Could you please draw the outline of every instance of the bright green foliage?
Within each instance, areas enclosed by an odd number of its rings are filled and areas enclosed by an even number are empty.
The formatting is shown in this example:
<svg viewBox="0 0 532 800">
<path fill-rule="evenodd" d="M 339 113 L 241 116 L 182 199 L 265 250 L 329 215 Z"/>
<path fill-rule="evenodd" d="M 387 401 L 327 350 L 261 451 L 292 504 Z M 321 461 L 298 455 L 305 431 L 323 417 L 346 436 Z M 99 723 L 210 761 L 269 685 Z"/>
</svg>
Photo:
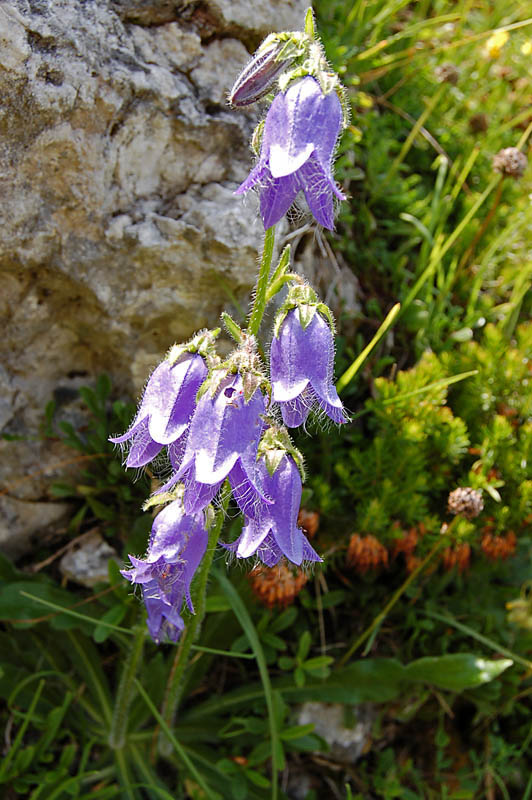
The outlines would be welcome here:
<svg viewBox="0 0 532 800">
<path fill-rule="evenodd" d="M 353 425 L 319 434 L 304 449 L 312 480 L 304 502 L 321 513 L 321 527 L 312 544 L 325 558 L 291 608 L 273 612 L 259 607 L 243 574 L 215 554 L 218 579 L 209 581 L 205 619 L 192 648 L 192 658 L 177 688 L 180 702 L 175 724 L 166 726 L 168 692 L 179 672 L 179 648 L 144 641 L 142 606 L 111 562 L 108 583 L 93 590 L 62 584 L 55 562 L 36 574 L 0 559 L 1 722 L 5 730 L 0 795 L 33 800 L 268 799 L 293 797 L 288 781 L 310 778 L 306 800 L 337 796 L 352 800 L 532 799 L 530 714 L 532 627 L 521 623 L 530 619 L 532 408 L 531 243 L 530 167 L 520 181 L 493 174 L 492 156 L 506 146 L 525 145 L 530 116 L 529 51 L 532 33 L 523 4 L 387 0 L 320 0 L 314 9 L 329 59 L 347 87 L 353 115 L 339 150 L 337 177 L 350 197 L 327 244 L 356 275 L 358 312 L 345 313 L 338 301 L 338 375 L 359 356 L 392 306 L 401 301 L 401 313 L 342 394 L 354 417 Z M 148 479 L 127 472 L 107 436 L 126 429 L 134 408 L 113 398 L 108 378 L 80 391 L 88 422 L 81 432 L 63 420 L 51 404 L 46 410 L 43 436 L 59 437 L 74 450 L 82 471 L 55 485 L 54 494 L 74 502 L 67 540 L 97 525 L 121 554 L 143 552 L 152 517 L 138 511 L 148 492 Z M 440 541 L 442 523 L 450 523 L 447 494 L 460 485 L 482 489 L 485 508 L 478 518 L 453 524 L 454 541 L 472 546 L 470 571 L 445 570 L 437 555 L 410 585 L 404 552 L 392 556 L 399 540 L 412 528 L 419 533 L 415 556 L 422 558 Z M 309 701 L 343 704 L 347 727 L 356 725 L 359 709 L 368 710 L 373 721 L 365 755 L 347 768 L 312 725 L 298 724 L 298 704 Z M 360 576 L 344 562 L 349 539 L 352 533 L 372 534 L 389 549 L 389 566 Z M 491 561 L 482 549 L 483 536 L 502 537 L 515 533 L 516 556 Z M 357 652 L 341 667 L 339 661 L 400 589 L 404 591 Z M 486 49 L 492 29 L 511 26 L 499 53 Z M 456 65 L 457 83 L 442 82 L 438 67 Z"/>
<path fill-rule="evenodd" d="M 337 515 L 348 512 L 344 525 L 345 535 L 355 532 L 374 535 L 391 548 L 404 529 L 422 523 L 429 534 L 437 537 L 442 523 L 451 521 L 446 509 L 448 494 L 458 486 L 470 486 L 483 492 L 485 510 L 473 524 L 461 521 L 457 534 L 479 547 L 483 525 L 498 535 L 513 530 L 519 538 L 529 532 L 531 507 L 531 484 L 530 477 L 532 430 L 530 419 L 532 394 L 528 388 L 532 361 L 532 326 L 524 325 L 518 329 L 515 343 L 510 345 L 501 330 L 489 324 L 479 342 L 468 342 L 440 355 L 426 352 L 415 367 L 398 373 L 393 380 L 377 378 L 374 385 L 374 397 L 366 402 L 364 417 L 344 436 L 342 431 L 332 449 L 334 471 L 340 483 L 332 496 L 320 475 L 312 481 L 317 505 L 327 513 Z M 443 385 L 450 376 L 477 370 L 476 374 L 452 385 Z M 426 536 L 418 554 L 426 552 L 433 538 Z"/>
</svg>

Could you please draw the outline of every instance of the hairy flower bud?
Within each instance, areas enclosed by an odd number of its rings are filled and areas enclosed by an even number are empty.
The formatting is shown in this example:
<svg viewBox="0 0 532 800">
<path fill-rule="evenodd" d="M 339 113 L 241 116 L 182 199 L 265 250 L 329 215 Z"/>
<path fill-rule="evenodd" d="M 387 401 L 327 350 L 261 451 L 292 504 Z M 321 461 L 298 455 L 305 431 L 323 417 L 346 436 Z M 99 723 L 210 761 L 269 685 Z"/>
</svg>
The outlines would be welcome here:
<svg viewBox="0 0 532 800">
<path fill-rule="evenodd" d="M 284 43 L 271 36 L 260 47 L 235 81 L 228 98 L 231 105 L 235 107 L 244 107 L 255 102 L 265 95 L 283 70 L 293 61 L 294 55 L 282 58 L 282 52 L 285 48 Z"/>
</svg>

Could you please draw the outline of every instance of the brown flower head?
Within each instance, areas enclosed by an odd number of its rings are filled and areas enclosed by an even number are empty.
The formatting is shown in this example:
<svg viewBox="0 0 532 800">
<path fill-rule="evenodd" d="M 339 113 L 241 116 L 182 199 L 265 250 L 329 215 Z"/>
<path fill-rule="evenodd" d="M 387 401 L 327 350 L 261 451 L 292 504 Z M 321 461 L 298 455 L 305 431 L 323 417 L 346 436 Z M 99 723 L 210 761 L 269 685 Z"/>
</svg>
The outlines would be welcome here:
<svg viewBox="0 0 532 800">
<path fill-rule="evenodd" d="M 471 548 L 468 542 L 463 542 L 454 545 L 445 549 L 442 554 L 442 560 L 443 566 L 446 571 L 450 571 L 456 567 L 461 574 L 470 567 L 471 553 Z"/>
<path fill-rule="evenodd" d="M 319 528 L 320 520 L 320 514 L 316 511 L 311 511 L 302 507 L 299 512 L 298 516 L 297 523 L 304 531 L 309 538 L 313 538 Z"/>
<path fill-rule="evenodd" d="M 504 560 L 515 553 L 517 541 L 514 531 L 509 530 L 504 536 L 497 536 L 488 531 L 484 533 L 481 542 L 481 548 L 488 559 L 492 561 Z"/>
<path fill-rule="evenodd" d="M 350 540 L 347 553 L 347 561 L 348 565 L 353 567 L 360 574 L 364 574 L 371 570 L 374 570 L 380 567 L 386 567 L 388 564 L 388 551 L 379 541 L 375 536 L 371 535 L 361 536 L 355 533 Z"/>
<path fill-rule="evenodd" d="M 258 564 L 248 575 L 252 590 L 261 603 L 269 608 L 278 607 L 283 608 L 293 603 L 296 597 L 300 592 L 308 580 L 308 576 L 299 568 L 293 568 L 285 563 L 281 562 L 273 567 L 268 567 Z"/>
</svg>

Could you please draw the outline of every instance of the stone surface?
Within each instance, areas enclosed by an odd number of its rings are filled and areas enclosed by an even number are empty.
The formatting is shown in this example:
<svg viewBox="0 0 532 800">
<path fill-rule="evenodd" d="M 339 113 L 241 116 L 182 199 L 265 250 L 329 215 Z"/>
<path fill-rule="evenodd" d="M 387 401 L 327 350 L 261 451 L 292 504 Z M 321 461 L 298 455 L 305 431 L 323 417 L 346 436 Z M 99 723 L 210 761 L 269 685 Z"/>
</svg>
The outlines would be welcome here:
<svg viewBox="0 0 532 800">
<path fill-rule="evenodd" d="M 60 404 L 70 401 L 80 384 L 93 382 L 99 372 L 109 372 L 118 391 L 137 395 L 149 371 L 173 342 L 185 338 L 198 328 L 215 325 L 230 292 L 238 299 L 246 298 L 253 280 L 262 231 L 253 201 L 243 201 L 231 194 L 252 164 L 248 144 L 257 111 L 232 111 L 225 105 L 226 94 L 248 54 L 270 30 L 301 27 L 307 0 L 194 1 L 190 0 L 6 0 L 0 4 L 0 271 L 2 336 L 0 340 L 0 431 L 25 438 L 24 442 L 0 441 L 0 495 L 8 504 L 0 521 L 0 547 L 10 549 L 9 541 L 28 542 L 37 531 L 66 512 L 62 502 L 41 515 L 34 504 L 52 505 L 48 492 L 34 476 L 35 471 L 53 472 L 58 456 L 36 437 L 45 405 L 54 395 Z M 24 478 L 24 496 L 18 493 Z"/>
<path fill-rule="evenodd" d="M 364 704 L 353 706 L 351 710 L 354 716 L 354 724 L 348 727 L 345 723 L 346 706 L 340 703 L 330 704 L 315 702 L 307 702 L 302 705 L 297 716 L 297 724 L 301 725 L 314 724 L 314 732 L 325 740 L 329 746 L 329 757 L 345 763 L 353 764 L 360 758 L 368 744 L 375 716 L 375 712 L 371 704 Z"/>
<path fill-rule="evenodd" d="M 115 550 L 105 541 L 99 533 L 94 532 L 86 534 L 79 546 L 70 550 L 62 557 L 59 565 L 61 573 L 70 580 L 83 586 L 90 588 L 99 583 L 109 583 L 108 561 L 114 559 L 118 565 L 123 566 Z"/>
</svg>

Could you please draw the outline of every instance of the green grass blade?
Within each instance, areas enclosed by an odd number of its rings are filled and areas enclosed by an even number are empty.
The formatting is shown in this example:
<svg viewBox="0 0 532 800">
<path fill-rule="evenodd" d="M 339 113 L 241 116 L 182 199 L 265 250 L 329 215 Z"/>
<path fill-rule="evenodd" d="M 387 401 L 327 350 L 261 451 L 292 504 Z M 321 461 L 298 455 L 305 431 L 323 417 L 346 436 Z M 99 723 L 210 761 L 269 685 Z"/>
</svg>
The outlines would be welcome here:
<svg viewBox="0 0 532 800">
<path fill-rule="evenodd" d="M 390 311 L 370 342 L 342 375 L 339 379 L 336 385 L 338 393 L 341 393 L 344 388 L 351 382 L 370 353 L 390 328 L 400 312 L 401 304 L 397 303 Z"/>
<path fill-rule="evenodd" d="M 31 594 L 21 590 L 20 595 L 28 598 L 36 602 L 53 609 L 60 613 L 77 618 L 90 623 L 96 626 L 108 628 L 129 635 L 134 635 L 134 632 L 130 629 L 105 622 L 97 618 L 91 617 L 72 610 Z"/>
<path fill-rule="evenodd" d="M 216 570 L 214 574 L 232 607 L 239 622 L 247 637 L 256 659 L 263 687 L 267 707 L 272 751 L 272 800 L 276 800 L 279 766 L 279 750 L 280 740 L 276 721 L 272 688 L 266 660 L 256 629 L 244 604 L 238 593 L 226 576 Z"/>
<path fill-rule="evenodd" d="M 191 761 L 181 744 L 178 741 L 147 693 L 142 686 L 138 679 L 135 679 L 135 683 L 140 694 L 148 707 L 174 748 L 176 753 L 185 765 L 191 774 L 210 800 L 218 800 L 218 796 L 214 794 L 194 765 Z"/>
<path fill-rule="evenodd" d="M 0 782 L 2 782 L 6 775 L 9 766 L 14 755 L 23 741 L 24 735 L 34 712 L 45 684 L 44 679 L 41 679 L 35 692 L 28 710 L 24 717 L 24 720 L 18 731 L 15 739 L 12 745 L 8 751 L 0 767 Z"/>
<path fill-rule="evenodd" d="M 532 662 L 522 657 L 491 639 L 481 634 L 472 628 L 460 622 L 450 615 L 424 610 L 423 613 L 430 618 L 436 619 L 452 626 L 475 639 L 497 653 L 503 655 L 524 666 L 530 671 L 532 668 Z"/>
</svg>

